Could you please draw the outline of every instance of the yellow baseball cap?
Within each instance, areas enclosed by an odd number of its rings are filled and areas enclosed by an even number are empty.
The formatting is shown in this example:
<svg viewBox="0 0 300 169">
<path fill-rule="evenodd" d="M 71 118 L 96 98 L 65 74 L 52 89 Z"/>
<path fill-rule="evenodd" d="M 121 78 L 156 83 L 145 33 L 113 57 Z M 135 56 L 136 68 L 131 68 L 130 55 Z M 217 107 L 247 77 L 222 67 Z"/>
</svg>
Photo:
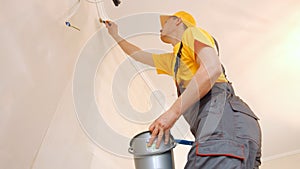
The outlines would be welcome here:
<svg viewBox="0 0 300 169">
<path fill-rule="evenodd" d="M 163 27 L 165 23 L 171 16 L 175 16 L 182 19 L 183 23 L 188 27 L 192 27 L 196 26 L 196 22 L 192 15 L 184 11 L 179 11 L 172 15 L 161 15 L 160 18 L 161 26 Z"/>
</svg>

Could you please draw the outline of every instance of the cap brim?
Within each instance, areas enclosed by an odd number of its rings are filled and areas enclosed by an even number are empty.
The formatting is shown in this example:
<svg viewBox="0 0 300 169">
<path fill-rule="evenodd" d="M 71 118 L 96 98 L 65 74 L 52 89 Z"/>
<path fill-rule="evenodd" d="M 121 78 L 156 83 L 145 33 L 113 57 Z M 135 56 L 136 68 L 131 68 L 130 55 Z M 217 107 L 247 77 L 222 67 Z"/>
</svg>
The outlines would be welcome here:
<svg viewBox="0 0 300 169">
<path fill-rule="evenodd" d="M 163 27 L 165 23 L 171 16 L 169 15 L 160 15 L 161 28 L 162 27 Z"/>
</svg>

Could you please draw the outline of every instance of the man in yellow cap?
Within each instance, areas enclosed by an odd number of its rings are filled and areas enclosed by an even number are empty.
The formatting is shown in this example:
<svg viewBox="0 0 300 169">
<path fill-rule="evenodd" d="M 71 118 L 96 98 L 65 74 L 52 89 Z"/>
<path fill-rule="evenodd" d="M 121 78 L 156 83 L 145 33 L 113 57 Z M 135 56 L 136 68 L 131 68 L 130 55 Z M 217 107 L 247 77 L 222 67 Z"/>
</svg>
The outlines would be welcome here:
<svg viewBox="0 0 300 169">
<path fill-rule="evenodd" d="M 164 15 L 160 16 L 162 29 L 161 36 L 162 41 L 173 46 L 173 52 L 162 54 L 154 54 L 146 52 L 119 36 L 117 25 L 113 22 L 106 22 L 106 26 L 110 34 L 118 43 L 125 53 L 138 61 L 156 68 L 158 74 L 166 74 L 173 77 L 178 91 L 178 98 L 169 109 L 160 116 L 150 125 L 149 130 L 153 133 L 148 145 L 152 145 L 157 138 L 156 147 L 159 147 L 161 142 L 168 143 L 170 134 L 170 129 L 182 114 L 189 124 L 192 132 L 195 137 L 195 141 L 189 153 L 185 169 L 227 169 L 231 168 L 248 169 L 258 168 L 260 166 L 261 148 L 261 133 L 259 125 L 257 121 L 258 119 L 248 106 L 239 97 L 235 95 L 231 85 L 226 78 L 224 69 L 219 60 L 217 43 L 211 35 L 203 29 L 196 27 L 196 22 L 192 15 L 184 11 L 180 11 L 172 15 Z"/>
</svg>

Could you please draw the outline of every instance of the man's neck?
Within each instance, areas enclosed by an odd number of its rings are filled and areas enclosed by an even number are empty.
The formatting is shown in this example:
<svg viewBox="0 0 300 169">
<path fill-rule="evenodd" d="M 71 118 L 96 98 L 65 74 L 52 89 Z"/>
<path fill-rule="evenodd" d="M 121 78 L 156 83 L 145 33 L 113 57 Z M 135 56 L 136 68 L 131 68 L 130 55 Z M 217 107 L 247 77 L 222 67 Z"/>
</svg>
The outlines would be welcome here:
<svg viewBox="0 0 300 169">
<path fill-rule="evenodd" d="M 171 43 L 173 47 L 178 43 L 181 42 L 182 37 L 185 30 L 184 28 L 179 28 L 175 33 L 174 31 L 173 39 L 172 37 Z"/>
</svg>

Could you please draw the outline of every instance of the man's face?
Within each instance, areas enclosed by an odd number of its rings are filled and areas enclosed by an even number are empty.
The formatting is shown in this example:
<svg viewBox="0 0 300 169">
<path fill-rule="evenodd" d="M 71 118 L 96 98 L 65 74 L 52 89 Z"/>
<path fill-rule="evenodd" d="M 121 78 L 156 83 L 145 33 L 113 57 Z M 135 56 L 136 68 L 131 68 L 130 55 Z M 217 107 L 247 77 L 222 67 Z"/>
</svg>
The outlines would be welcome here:
<svg viewBox="0 0 300 169">
<path fill-rule="evenodd" d="M 161 30 L 161 40 L 166 43 L 170 43 L 170 38 L 172 38 L 172 34 L 177 28 L 178 22 L 178 18 L 176 17 L 172 17 L 172 16 L 167 20 L 166 21 L 164 25 Z"/>
</svg>

